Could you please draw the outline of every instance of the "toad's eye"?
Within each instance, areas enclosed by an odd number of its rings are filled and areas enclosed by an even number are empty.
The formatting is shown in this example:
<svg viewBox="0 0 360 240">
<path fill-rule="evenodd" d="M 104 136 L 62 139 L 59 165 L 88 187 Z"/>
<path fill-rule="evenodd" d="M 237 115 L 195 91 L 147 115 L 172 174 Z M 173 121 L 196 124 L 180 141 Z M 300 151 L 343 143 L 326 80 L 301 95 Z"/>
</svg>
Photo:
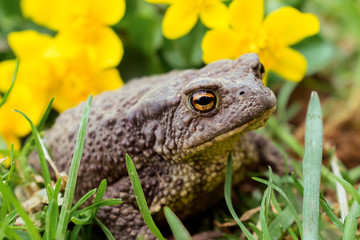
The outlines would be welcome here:
<svg viewBox="0 0 360 240">
<path fill-rule="evenodd" d="M 261 79 L 264 77 L 265 72 L 265 68 L 263 64 L 261 63 L 260 62 L 258 70 L 258 74 Z"/>
<path fill-rule="evenodd" d="M 260 74 L 264 74 L 265 72 L 265 68 L 263 64 L 261 62 L 260 65 Z"/>
<path fill-rule="evenodd" d="M 198 91 L 191 95 L 190 100 L 189 98 L 191 106 L 196 110 L 202 112 L 206 112 L 210 111 L 214 109 L 216 105 L 216 96 L 213 92 L 209 91 Z"/>
</svg>

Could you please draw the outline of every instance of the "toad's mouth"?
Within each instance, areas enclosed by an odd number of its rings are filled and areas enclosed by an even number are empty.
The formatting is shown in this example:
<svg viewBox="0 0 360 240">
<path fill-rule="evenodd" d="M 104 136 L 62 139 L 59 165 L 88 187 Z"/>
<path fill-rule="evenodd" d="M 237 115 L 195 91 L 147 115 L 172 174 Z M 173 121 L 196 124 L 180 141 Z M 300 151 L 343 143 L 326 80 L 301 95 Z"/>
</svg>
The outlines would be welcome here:
<svg viewBox="0 0 360 240">
<path fill-rule="evenodd" d="M 267 110 L 262 113 L 257 117 L 246 123 L 240 126 L 236 126 L 232 129 L 218 135 L 211 139 L 209 139 L 205 142 L 194 145 L 191 147 L 192 151 L 197 152 L 202 150 L 215 144 L 216 143 L 231 140 L 235 140 L 245 133 L 256 129 L 264 126 L 266 122 L 275 111 L 277 106 L 273 106 L 273 107 Z"/>
</svg>

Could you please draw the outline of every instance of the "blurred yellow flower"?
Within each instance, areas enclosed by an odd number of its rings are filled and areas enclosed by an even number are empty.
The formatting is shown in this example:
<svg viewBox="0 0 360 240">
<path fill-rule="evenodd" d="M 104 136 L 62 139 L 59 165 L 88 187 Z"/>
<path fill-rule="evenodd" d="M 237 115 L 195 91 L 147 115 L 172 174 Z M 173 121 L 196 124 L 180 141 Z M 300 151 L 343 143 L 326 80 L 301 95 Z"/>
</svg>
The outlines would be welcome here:
<svg viewBox="0 0 360 240">
<path fill-rule="evenodd" d="M 28 91 L 37 92 L 37 95 L 44 96 L 44 100 L 43 105 L 47 105 L 51 98 L 56 97 L 53 106 L 57 111 L 61 112 L 75 105 L 84 100 L 91 94 L 95 95 L 105 90 L 112 90 L 121 86 L 122 82 L 117 70 L 114 68 L 103 68 L 97 59 L 92 57 L 88 52 L 86 47 L 74 46 L 70 41 L 67 45 L 63 39 L 57 37 L 53 38 L 44 34 L 40 34 L 35 31 L 29 30 L 30 31 L 15 32 L 11 33 L 8 38 L 10 46 L 18 57 L 21 63 L 15 87 L 15 89 L 24 85 L 28 86 Z M 0 64 L 0 71 L 6 71 L 8 75 L 14 71 L 10 68 L 2 69 Z M 33 110 L 30 107 L 28 111 Z M 2 90 L 0 85 L 0 91 Z"/>
<path fill-rule="evenodd" d="M 316 16 L 308 13 L 302 13 L 291 7 L 283 7 L 271 13 L 264 19 L 264 0 L 258 0 L 251 1 L 243 0 L 234 0 L 229 7 L 229 13 L 230 17 L 229 22 L 231 27 L 224 29 L 217 29 L 209 30 L 205 35 L 202 42 L 203 57 L 204 63 L 209 63 L 219 59 L 235 59 L 245 53 L 254 52 L 258 54 L 266 70 L 271 70 L 288 80 L 295 81 L 299 81 L 304 77 L 307 67 L 306 59 L 297 51 L 288 46 L 294 44 L 307 37 L 315 34 L 319 32 L 320 25 Z"/>
<path fill-rule="evenodd" d="M 31 129 L 28 123 L 24 117 L 12 110 L 17 109 L 27 114 L 35 124 L 38 124 L 47 104 L 44 94 L 40 91 L 29 91 L 31 82 L 26 81 L 28 72 L 19 70 L 16 84 L 8 98 L 6 103 L 0 109 L 0 131 L 1 135 L 10 148 L 10 143 L 13 142 L 15 150 L 20 149 L 20 142 L 19 138 L 28 134 Z M 16 60 L 8 60 L 6 61 L 0 62 L 0 76 L 1 82 L 0 87 L 0 91 L 3 92 L 7 91 L 11 83 L 12 76 L 16 65 Z"/>
<path fill-rule="evenodd" d="M 220 0 L 145 0 L 148 2 L 156 4 L 170 4 L 164 16 L 162 24 L 162 29 L 164 36 L 170 39 L 176 39 L 181 37 L 187 34 L 195 25 L 199 17 L 204 24 L 206 26 L 210 28 L 223 28 L 227 27 L 228 23 L 228 10 L 225 4 Z"/>
<path fill-rule="evenodd" d="M 99 67 L 105 68 L 114 67 L 119 64 L 123 54 L 123 47 L 121 41 L 113 30 L 106 26 L 115 24 L 122 18 L 125 12 L 125 0 L 105 0 L 101 1 L 91 0 L 79 0 L 75 1 L 67 0 L 54 0 L 50 1 L 44 0 L 21 0 L 23 15 L 30 18 L 35 22 L 41 25 L 45 26 L 58 32 L 57 38 L 62 39 L 61 41 L 66 45 L 63 49 L 67 49 L 68 53 L 77 55 L 76 51 L 85 51 L 89 58 L 97 59 Z"/>
<path fill-rule="evenodd" d="M 51 98 L 56 97 L 53 106 L 59 113 L 76 105 L 87 98 L 91 94 L 95 95 L 103 91 L 116 89 L 122 85 L 122 81 L 118 72 L 115 67 L 119 64 L 123 54 L 123 47 L 120 39 L 108 25 L 116 24 L 123 16 L 125 12 L 125 0 L 105 0 L 101 1 L 91 0 L 54 0 L 50 1 L 40 0 L 22 0 L 21 4 L 24 16 L 31 18 L 35 22 L 58 32 L 55 37 L 33 31 L 13 32 L 9 34 L 8 41 L 11 48 L 20 61 L 20 66 L 14 88 L 7 102 L 0 110 L 0 135 L 9 145 L 13 141 L 17 150 L 21 147 L 19 139 L 30 132 L 29 124 L 21 115 L 11 110 L 18 109 L 28 115 L 34 123 L 38 124 L 45 109 Z M 15 66 L 15 60 L 0 62 L 0 92 L 4 92 L 9 88 Z"/>
</svg>

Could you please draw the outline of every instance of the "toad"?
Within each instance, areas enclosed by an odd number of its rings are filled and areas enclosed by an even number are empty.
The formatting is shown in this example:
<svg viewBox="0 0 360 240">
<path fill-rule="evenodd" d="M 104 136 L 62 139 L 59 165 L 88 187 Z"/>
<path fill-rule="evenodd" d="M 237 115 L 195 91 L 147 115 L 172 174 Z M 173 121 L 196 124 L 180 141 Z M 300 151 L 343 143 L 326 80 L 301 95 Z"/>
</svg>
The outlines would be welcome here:
<svg viewBox="0 0 360 240">
<path fill-rule="evenodd" d="M 256 165 L 268 157 L 267 150 L 274 148 L 264 138 L 248 131 L 262 127 L 275 110 L 276 98 L 272 91 L 263 85 L 262 78 L 264 71 L 257 54 L 244 54 L 236 60 L 222 60 L 211 63 L 199 70 L 173 71 L 166 74 L 136 79 L 131 81 L 118 90 L 105 92 L 95 97 L 90 112 L 86 139 L 77 181 L 76 196 L 78 198 L 90 190 L 97 187 L 102 179 L 107 179 L 108 183 L 105 198 L 120 198 L 125 202 L 118 206 L 100 208 L 98 215 L 112 232 L 116 239 L 125 240 L 135 239 L 141 233 L 145 234 L 149 240 L 154 238 L 140 215 L 125 164 L 125 153 L 130 154 L 136 167 L 150 211 L 156 222 L 160 223 L 164 221 L 163 206 L 169 206 L 179 218 L 183 219 L 196 213 L 203 211 L 223 198 L 223 188 L 228 154 L 233 151 L 233 184 L 237 183 L 245 176 L 244 172 L 249 166 Z M 45 133 L 45 140 L 59 169 L 63 171 L 69 170 L 84 103 L 61 114 L 52 128 Z"/>
</svg>

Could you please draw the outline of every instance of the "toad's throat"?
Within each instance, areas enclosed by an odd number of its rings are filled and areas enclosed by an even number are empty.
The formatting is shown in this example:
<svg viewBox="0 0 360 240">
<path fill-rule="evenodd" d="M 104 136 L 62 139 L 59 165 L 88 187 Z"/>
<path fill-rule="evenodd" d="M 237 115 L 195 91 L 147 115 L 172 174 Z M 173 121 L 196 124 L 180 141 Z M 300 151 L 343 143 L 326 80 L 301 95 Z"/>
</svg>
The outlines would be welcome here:
<svg viewBox="0 0 360 240">
<path fill-rule="evenodd" d="M 235 137 L 240 136 L 247 132 L 264 126 L 266 122 L 270 117 L 276 109 L 276 105 L 261 114 L 257 117 L 250 121 L 240 126 L 236 126 L 232 129 L 214 137 L 214 138 L 207 140 L 206 142 L 200 143 L 196 145 L 191 147 L 192 149 L 196 149 L 196 151 L 200 151 L 218 142 L 220 142 L 224 141 L 228 139 L 232 139 L 232 137 Z"/>
</svg>

